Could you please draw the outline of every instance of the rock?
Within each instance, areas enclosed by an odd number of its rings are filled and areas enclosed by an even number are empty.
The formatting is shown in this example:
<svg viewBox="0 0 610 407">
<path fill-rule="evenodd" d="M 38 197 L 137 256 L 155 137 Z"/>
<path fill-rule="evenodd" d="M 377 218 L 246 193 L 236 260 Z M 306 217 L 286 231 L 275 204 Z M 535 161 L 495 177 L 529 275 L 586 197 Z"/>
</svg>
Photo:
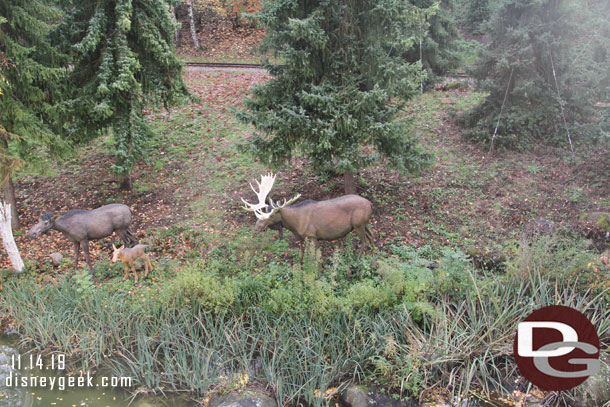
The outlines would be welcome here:
<svg viewBox="0 0 610 407">
<path fill-rule="evenodd" d="M 352 385 L 345 390 L 340 396 L 341 402 L 347 407 L 416 407 L 420 404 L 415 400 L 402 400 L 404 401 L 395 400 L 375 390 L 368 389 L 362 386 Z"/>
<path fill-rule="evenodd" d="M 467 85 L 466 85 L 460 81 L 456 80 L 442 84 L 442 90 L 445 91 L 455 90 L 460 89 L 467 88 Z"/>
<path fill-rule="evenodd" d="M 471 248 L 466 252 L 471 258 L 476 268 L 496 272 L 501 272 L 505 271 L 507 256 L 498 249 L 489 250 L 476 248 Z"/>
<path fill-rule="evenodd" d="M 349 386 L 341 395 L 341 401 L 348 407 L 368 407 L 372 405 L 372 401 L 369 397 L 366 391 L 362 388 L 358 386 Z"/>
<path fill-rule="evenodd" d="M 277 407 L 277 404 L 274 399 L 264 394 L 256 392 L 248 391 L 242 394 L 233 392 L 223 396 L 210 400 L 208 407 Z"/>
<path fill-rule="evenodd" d="M 61 264 L 63 257 L 61 253 L 55 252 L 49 255 L 49 256 L 51 259 L 52 264 L 56 267 L 60 265 L 62 265 Z"/>
<path fill-rule="evenodd" d="M 580 214 L 580 220 L 584 227 L 589 229 L 608 234 L 610 233 L 610 213 L 604 212 L 592 212 Z"/>
<path fill-rule="evenodd" d="M 610 213 L 606 212 L 592 212 L 581 214 L 580 218 L 581 232 L 587 239 L 591 239 L 598 250 L 602 251 L 608 248 L 608 243 L 610 243 Z"/>
<path fill-rule="evenodd" d="M 527 222 L 524 226 L 524 236 L 529 239 L 539 236 L 549 236 L 554 234 L 556 230 L 556 226 L 554 222 L 546 220 L 540 219 Z"/>
<path fill-rule="evenodd" d="M 578 388 L 580 394 L 578 398 L 579 402 L 578 407 L 596 407 L 601 406 L 610 399 L 610 371 L 606 368 L 602 367 L 600 374 L 591 376 Z"/>
</svg>

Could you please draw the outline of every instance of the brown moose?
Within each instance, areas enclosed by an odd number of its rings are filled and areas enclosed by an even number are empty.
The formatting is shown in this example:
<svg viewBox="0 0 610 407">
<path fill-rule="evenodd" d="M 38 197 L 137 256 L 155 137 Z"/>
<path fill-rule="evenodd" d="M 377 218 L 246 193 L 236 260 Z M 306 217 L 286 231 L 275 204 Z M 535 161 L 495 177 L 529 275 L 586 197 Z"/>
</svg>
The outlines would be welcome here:
<svg viewBox="0 0 610 407">
<path fill-rule="evenodd" d="M 342 238 L 354 230 L 360 239 L 360 252 L 368 245 L 374 243 L 372 234 L 367 226 L 372 213 L 372 204 L 365 198 L 351 194 L 324 201 L 305 201 L 299 204 L 291 205 L 302 195 L 298 194 L 293 198 L 280 204 L 271 200 L 269 205 L 265 201 L 273 186 L 276 176 L 272 174 L 261 176 L 261 182 L 255 181 L 258 186 L 258 191 L 250 184 L 252 189 L 258 197 L 258 203 L 252 204 L 242 199 L 245 205 L 244 209 L 254 212 L 258 220 L 253 228 L 258 232 L 263 231 L 270 226 L 280 223 L 284 227 L 290 230 L 301 242 L 301 260 L 302 260 L 305 240 L 310 239 L 314 245 L 320 240 L 334 240 Z"/>
</svg>

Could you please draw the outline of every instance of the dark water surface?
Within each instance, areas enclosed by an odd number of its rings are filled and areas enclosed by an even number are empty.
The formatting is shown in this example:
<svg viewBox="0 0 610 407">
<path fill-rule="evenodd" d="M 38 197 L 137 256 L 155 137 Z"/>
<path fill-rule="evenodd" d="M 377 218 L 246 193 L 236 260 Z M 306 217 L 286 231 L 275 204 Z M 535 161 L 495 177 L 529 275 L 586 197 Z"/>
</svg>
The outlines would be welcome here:
<svg viewBox="0 0 610 407">
<path fill-rule="evenodd" d="M 60 370 L 51 370 L 51 363 L 60 368 L 61 360 L 52 360 L 43 357 L 43 369 L 36 368 L 37 354 L 23 353 L 19 359 L 20 352 L 17 348 L 17 338 L 0 335 L 0 407 L 136 407 L 183 407 L 194 406 L 195 403 L 176 397 L 139 397 L 133 401 L 130 392 L 118 386 L 111 388 L 103 388 L 100 376 L 92 379 L 93 387 L 68 387 L 66 374 Z M 40 381 L 44 376 L 47 381 L 46 386 L 30 387 L 15 386 L 14 382 L 23 376 L 36 378 Z M 496 407 L 509 405 L 498 403 L 486 404 L 486 403 L 461 403 L 470 407 Z M 55 378 L 54 389 L 50 388 L 50 378 Z M 21 360 L 21 370 L 17 369 L 17 360 Z M 60 380 L 63 380 L 64 390 L 59 389 Z M 9 383 L 12 378 L 13 384 Z"/>
<path fill-rule="evenodd" d="M 61 367 L 61 360 L 42 359 L 43 366 L 42 370 L 36 367 L 37 354 L 20 354 L 16 347 L 17 339 L 0 335 L 0 407 L 118 407 L 182 407 L 193 406 L 194 403 L 175 397 L 170 398 L 158 397 L 142 397 L 132 400 L 130 393 L 119 386 L 103 388 L 101 376 L 92 379 L 93 387 L 68 387 L 68 376 L 60 370 L 51 370 L 51 363 L 56 367 Z M 15 386 L 14 382 L 24 376 L 47 381 L 45 387 L 27 387 Z M 51 380 L 55 380 L 53 391 L 50 387 Z M 16 369 L 19 359 L 21 363 L 21 370 Z M 65 387 L 62 391 L 58 388 L 62 382 Z M 110 376 L 106 381 L 110 382 Z"/>
</svg>

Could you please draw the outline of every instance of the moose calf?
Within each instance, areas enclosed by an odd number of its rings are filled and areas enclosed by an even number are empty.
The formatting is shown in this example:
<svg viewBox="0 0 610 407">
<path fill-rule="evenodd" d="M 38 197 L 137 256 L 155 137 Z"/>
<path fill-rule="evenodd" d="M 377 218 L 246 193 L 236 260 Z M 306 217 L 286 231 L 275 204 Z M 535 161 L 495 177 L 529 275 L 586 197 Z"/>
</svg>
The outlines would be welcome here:
<svg viewBox="0 0 610 407">
<path fill-rule="evenodd" d="M 152 265 L 148 256 L 145 252 L 146 245 L 139 244 L 131 248 L 124 248 L 124 246 L 117 248 L 113 244 L 112 246 L 114 251 L 113 254 L 112 262 L 116 262 L 120 259 L 124 265 L 124 280 L 128 279 L 129 267 L 130 267 L 135 277 L 135 283 L 138 283 L 138 277 L 134 265 L 134 260 L 138 258 L 143 258 L 145 265 L 145 271 L 144 278 L 149 274 L 149 270 L 152 270 Z"/>
</svg>

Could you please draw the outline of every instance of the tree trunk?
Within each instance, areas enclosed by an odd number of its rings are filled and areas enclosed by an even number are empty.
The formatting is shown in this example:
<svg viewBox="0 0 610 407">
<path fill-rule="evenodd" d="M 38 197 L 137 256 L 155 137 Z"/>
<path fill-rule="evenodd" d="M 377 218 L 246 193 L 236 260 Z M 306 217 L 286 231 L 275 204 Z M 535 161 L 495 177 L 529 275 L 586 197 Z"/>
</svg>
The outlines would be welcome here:
<svg viewBox="0 0 610 407">
<path fill-rule="evenodd" d="M 129 174 L 125 176 L 124 176 L 121 181 L 120 188 L 121 190 L 130 191 L 132 190 L 132 184 L 130 174 Z"/>
<path fill-rule="evenodd" d="M 0 188 L 2 189 L 0 197 L 0 202 L 3 201 L 11 205 L 11 209 L 12 229 L 20 229 L 20 224 L 18 216 L 14 187 L 12 180 L 12 172 L 10 165 L 3 161 L 0 165 L 4 166 L 0 170 Z M 5 135 L 3 133 L 1 138 L 0 136 L 0 152 L 4 151 L 8 151 L 8 142 Z M 3 187 L 1 183 L 6 176 L 6 182 Z"/>
<path fill-rule="evenodd" d="M 3 189 L 3 194 L 2 198 L 6 203 L 10 205 L 11 214 L 11 227 L 15 230 L 20 229 L 21 225 L 18 217 L 16 201 L 12 176 L 9 176 L 7 181 Z"/>
<path fill-rule="evenodd" d="M 189 20 L 190 29 L 193 42 L 195 50 L 199 51 L 200 50 L 200 46 L 195 28 L 195 26 L 193 12 L 192 0 L 187 0 Z"/>
<path fill-rule="evenodd" d="M 20 273 L 23 269 L 24 265 L 15 242 L 11 226 L 11 205 L 0 200 L 0 233 L 3 244 L 14 270 Z"/>
<path fill-rule="evenodd" d="M 354 177 L 354 173 L 350 172 L 345 172 L 344 175 L 344 188 L 345 194 L 354 194 L 356 193 L 356 189 Z"/>
<path fill-rule="evenodd" d="M 176 47 L 178 46 L 179 38 L 179 29 L 176 27 L 174 30 L 174 42 Z M 175 11 L 175 7 L 172 3 L 170 6 L 170 12 L 172 16 L 174 23 L 177 23 L 176 13 Z"/>
</svg>

